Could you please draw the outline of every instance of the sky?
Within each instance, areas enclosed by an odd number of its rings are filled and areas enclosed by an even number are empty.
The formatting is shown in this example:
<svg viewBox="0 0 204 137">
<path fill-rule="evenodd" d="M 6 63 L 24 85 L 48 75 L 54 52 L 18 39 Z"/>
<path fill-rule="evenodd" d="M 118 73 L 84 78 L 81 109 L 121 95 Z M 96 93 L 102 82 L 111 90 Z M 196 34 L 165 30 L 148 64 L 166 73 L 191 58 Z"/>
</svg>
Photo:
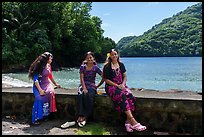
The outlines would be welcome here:
<svg viewBox="0 0 204 137">
<path fill-rule="evenodd" d="M 104 31 L 103 35 L 104 37 L 108 37 L 112 39 L 117 43 L 121 38 L 129 36 L 137 36 L 141 35 L 145 32 L 152 28 L 155 25 L 161 23 L 163 19 L 171 17 L 184 10 L 188 7 L 198 3 L 199 2 L 93 2 L 92 5 L 91 16 L 97 16 L 102 20 L 102 24 L 101 26 Z"/>
</svg>

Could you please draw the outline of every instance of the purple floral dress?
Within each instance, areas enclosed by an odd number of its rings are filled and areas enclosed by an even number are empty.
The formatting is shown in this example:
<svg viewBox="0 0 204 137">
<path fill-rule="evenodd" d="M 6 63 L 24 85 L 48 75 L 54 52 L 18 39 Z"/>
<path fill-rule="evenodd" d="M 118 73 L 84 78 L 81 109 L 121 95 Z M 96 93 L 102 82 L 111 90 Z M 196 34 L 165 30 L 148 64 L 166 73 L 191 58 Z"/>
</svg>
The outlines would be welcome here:
<svg viewBox="0 0 204 137">
<path fill-rule="evenodd" d="M 91 70 L 86 70 L 86 63 L 85 65 L 81 65 L 80 68 L 80 73 L 83 73 L 84 75 L 84 79 L 85 85 L 87 89 L 92 89 L 96 90 L 97 88 L 95 84 L 95 80 L 97 72 L 100 76 L 102 73 L 102 72 L 98 66 L 96 65 L 93 66 Z"/>
<path fill-rule="evenodd" d="M 80 66 L 80 70 L 79 72 L 84 74 L 84 79 L 85 85 L 88 91 L 85 96 L 83 92 L 79 94 L 78 95 L 77 99 L 78 101 L 77 105 L 78 115 L 81 116 L 89 117 L 90 116 L 93 114 L 93 110 L 95 97 L 97 86 L 95 84 L 95 80 L 97 72 L 100 76 L 102 73 L 102 72 L 98 66 L 96 65 L 93 66 L 91 70 L 86 70 L 86 64 Z"/>
<path fill-rule="evenodd" d="M 125 90 L 122 90 L 114 86 L 106 84 L 105 87 L 106 92 L 111 98 L 114 104 L 116 110 L 122 113 L 122 112 L 130 110 L 131 112 L 135 111 L 135 107 L 136 97 L 133 96 L 129 88 L 125 85 Z M 123 78 L 123 73 L 127 72 L 126 71 L 124 64 L 120 62 L 119 65 L 120 67 L 117 69 L 112 69 L 110 64 L 107 64 L 107 66 L 105 66 L 104 73 L 104 78 L 107 79 L 111 80 L 113 82 L 118 84 L 118 85 L 122 84 Z"/>
</svg>

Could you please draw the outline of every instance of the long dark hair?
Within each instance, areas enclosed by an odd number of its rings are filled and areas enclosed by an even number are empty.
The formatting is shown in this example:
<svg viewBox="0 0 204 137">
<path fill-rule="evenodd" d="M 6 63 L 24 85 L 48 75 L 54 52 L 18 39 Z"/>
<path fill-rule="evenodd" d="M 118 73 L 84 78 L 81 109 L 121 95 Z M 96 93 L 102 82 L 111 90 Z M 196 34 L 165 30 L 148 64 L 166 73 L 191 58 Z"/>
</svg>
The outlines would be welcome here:
<svg viewBox="0 0 204 137">
<path fill-rule="evenodd" d="M 117 58 L 118 63 L 120 63 L 119 54 L 119 53 L 116 49 L 111 49 L 107 54 L 107 56 L 106 60 L 104 64 L 103 71 L 103 75 L 105 75 L 105 68 L 109 66 L 111 64 L 112 60 L 110 57 L 111 52 L 115 51 L 116 53 L 117 51 L 118 56 L 118 60 Z"/>
<path fill-rule="evenodd" d="M 94 58 L 94 60 L 93 64 L 96 65 L 97 64 L 95 58 L 95 56 L 93 52 L 89 51 L 90 52 L 86 52 L 84 56 L 84 62 L 83 60 L 82 65 L 87 64 L 86 58 L 89 54 L 90 55 Z"/>
<path fill-rule="evenodd" d="M 104 64 L 104 66 L 112 62 L 112 59 L 110 57 L 111 52 L 115 51 L 115 53 L 116 51 L 118 55 L 118 59 L 117 60 L 119 64 L 120 60 L 119 57 L 119 53 L 116 49 L 111 49 L 107 54 L 107 56 L 106 60 Z"/>
<path fill-rule="evenodd" d="M 36 74 L 41 74 L 44 68 L 45 68 L 50 56 L 52 56 L 51 52 L 49 55 L 49 52 L 46 52 L 37 57 L 34 61 L 30 66 L 28 73 L 28 77 L 29 79 L 33 79 L 35 73 Z"/>
</svg>

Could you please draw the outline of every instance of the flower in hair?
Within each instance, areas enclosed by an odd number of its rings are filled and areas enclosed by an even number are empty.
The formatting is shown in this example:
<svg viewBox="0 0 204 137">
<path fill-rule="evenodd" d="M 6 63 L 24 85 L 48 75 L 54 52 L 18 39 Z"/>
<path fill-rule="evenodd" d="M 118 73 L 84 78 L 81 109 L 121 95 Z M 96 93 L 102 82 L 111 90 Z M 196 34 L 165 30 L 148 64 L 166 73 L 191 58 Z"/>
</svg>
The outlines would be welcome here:
<svg viewBox="0 0 204 137">
<path fill-rule="evenodd" d="M 107 58 L 111 57 L 110 56 L 110 53 L 107 53 Z"/>
</svg>

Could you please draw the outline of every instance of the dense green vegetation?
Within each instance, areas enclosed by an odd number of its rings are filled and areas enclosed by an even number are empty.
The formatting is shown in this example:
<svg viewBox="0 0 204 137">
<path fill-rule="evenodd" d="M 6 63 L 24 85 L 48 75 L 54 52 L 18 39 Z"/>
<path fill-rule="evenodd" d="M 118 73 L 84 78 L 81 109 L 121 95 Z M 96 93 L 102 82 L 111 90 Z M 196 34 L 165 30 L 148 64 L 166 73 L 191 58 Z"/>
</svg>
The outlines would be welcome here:
<svg viewBox="0 0 204 137">
<path fill-rule="evenodd" d="M 141 57 L 153 56 L 151 57 L 158 56 L 202 56 L 202 3 L 198 3 L 177 14 L 172 17 L 164 19 L 161 23 L 154 26 L 149 30 L 142 35 L 137 37 L 138 36 L 131 36 L 122 38 L 117 44 L 116 48 L 120 51 L 120 55 L 123 56 L 130 57 L 134 57 L 138 56 Z"/>
<path fill-rule="evenodd" d="M 65 67 L 78 67 L 82 62 L 84 53 L 88 51 L 92 51 L 95 53 L 97 62 L 102 62 L 105 60 L 107 51 L 116 47 L 120 52 L 120 56 L 133 57 L 175 56 L 202 56 L 202 3 L 196 4 L 177 14 L 170 18 L 164 19 L 161 23 L 154 26 L 149 30 L 140 36 L 131 36 L 122 38 L 117 44 L 110 38 L 102 36 L 104 31 L 101 27 L 102 21 L 99 17 L 90 15 L 90 11 L 92 10 L 92 2 L 24 2 L 2 2 L 2 72 L 10 72 L 14 67 L 14 71 L 27 71 L 30 65 L 36 57 L 45 51 L 51 52 L 54 56 L 53 63 L 53 69 Z"/>
<path fill-rule="evenodd" d="M 26 71 L 35 58 L 46 50 L 52 53 L 54 57 L 52 65 L 53 65 L 53 69 L 57 68 L 66 67 L 72 67 L 79 66 L 84 58 L 85 52 L 90 51 L 94 52 L 96 56 L 96 60 L 99 62 L 105 60 L 106 54 L 107 51 L 116 46 L 116 43 L 112 39 L 104 37 L 103 34 L 104 30 L 101 28 L 102 20 L 96 16 L 91 16 L 89 12 L 90 12 L 92 7 L 90 2 L 20 2 L 2 2 L 2 72 L 11 70 L 13 67 L 16 71 L 18 68 Z"/>
</svg>

